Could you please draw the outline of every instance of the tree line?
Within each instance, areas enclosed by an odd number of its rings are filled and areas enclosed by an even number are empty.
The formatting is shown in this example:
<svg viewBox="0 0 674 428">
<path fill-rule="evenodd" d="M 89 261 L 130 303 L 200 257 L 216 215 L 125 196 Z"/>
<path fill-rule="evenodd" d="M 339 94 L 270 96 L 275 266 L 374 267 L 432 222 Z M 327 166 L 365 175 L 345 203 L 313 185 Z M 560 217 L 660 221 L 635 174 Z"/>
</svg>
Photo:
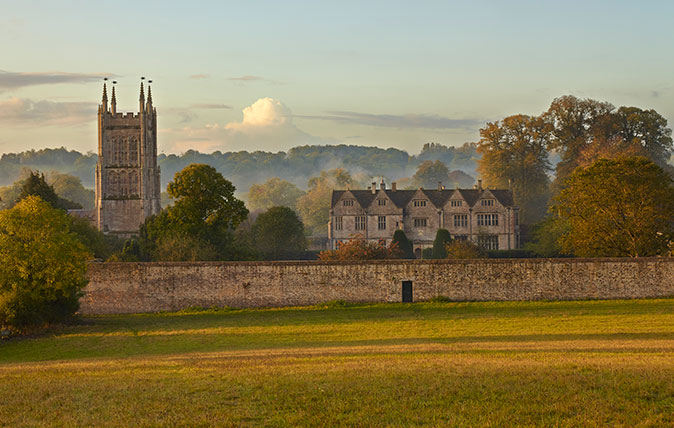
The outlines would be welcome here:
<svg viewBox="0 0 674 428">
<path fill-rule="evenodd" d="M 411 155 L 405 151 L 393 148 L 384 149 L 376 147 L 349 145 L 302 146 L 275 153 L 262 151 L 216 152 L 208 154 L 190 150 L 182 154 L 158 154 L 158 163 L 162 172 L 162 189 L 166 186 L 176 173 L 192 163 L 206 164 L 212 166 L 235 185 L 242 192 L 246 192 L 251 185 L 276 177 L 289 181 L 301 187 L 305 186 L 308 180 L 324 170 L 343 168 L 354 174 L 385 177 L 389 180 L 410 176 L 421 162 L 439 160 L 452 170 L 461 170 L 474 176 L 478 156 L 474 142 L 458 147 L 450 147 L 435 143 L 426 143 L 418 155 Z M 75 176 L 88 188 L 94 188 L 96 153 L 83 154 L 76 151 L 59 148 L 26 151 L 21 153 L 5 153 L 0 158 L 0 186 L 8 186 L 19 178 L 23 169 L 60 172 Z"/>
</svg>

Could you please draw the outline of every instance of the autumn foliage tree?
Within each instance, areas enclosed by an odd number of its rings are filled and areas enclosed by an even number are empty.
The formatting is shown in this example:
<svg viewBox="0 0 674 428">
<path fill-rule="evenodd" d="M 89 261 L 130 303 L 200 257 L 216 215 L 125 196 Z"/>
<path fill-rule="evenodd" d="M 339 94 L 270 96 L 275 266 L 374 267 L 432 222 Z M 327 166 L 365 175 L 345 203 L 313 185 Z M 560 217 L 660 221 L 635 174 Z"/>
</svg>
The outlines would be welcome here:
<svg viewBox="0 0 674 428">
<path fill-rule="evenodd" d="M 542 118 L 523 115 L 514 115 L 497 122 L 489 123 L 480 130 L 480 139 L 477 149 L 482 156 L 478 163 L 478 169 L 487 185 L 502 188 L 512 187 L 516 203 L 520 206 L 523 223 L 532 223 L 545 216 L 548 192 L 550 164 L 548 159 L 549 154 L 547 149 L 550 137 L 550 126 Z"/>
<path fill-rule="evenodd" d="M 553 211 L 566 223 L 569 230 L 559 239 L 563 250 L 578 256 L 593 257 L 599 256 L 634 257 L 664 255 L 669 251 L 669 246 L 674 239 L 674 190 L 672 178 L 661 168 L 651 161 L 643 157 L 624 157 L 616 159 L 600 159 L 587 168 L 577 168 L 564 183 L 564 188 L 554 201 Z"/>
<path fill-rule="evenodd" d="M 341 244 L 338 249 L 320 252 L 317 259 L 325 261 L 354 261 L 399 258 L 403 256 L 401 250 L 394 244 L 390 247 L 363 239 L 361 235 L 353 235 L 350 240 Z"/>
<path fill-rule="evenodd" d="M 468 240 L 454 240 L 447 244 L 445 248 L 446 250 L 446 259 L 469 259 L 482 258 L 486 257 L 485 252 L 476 244 Z"/>
</svg>

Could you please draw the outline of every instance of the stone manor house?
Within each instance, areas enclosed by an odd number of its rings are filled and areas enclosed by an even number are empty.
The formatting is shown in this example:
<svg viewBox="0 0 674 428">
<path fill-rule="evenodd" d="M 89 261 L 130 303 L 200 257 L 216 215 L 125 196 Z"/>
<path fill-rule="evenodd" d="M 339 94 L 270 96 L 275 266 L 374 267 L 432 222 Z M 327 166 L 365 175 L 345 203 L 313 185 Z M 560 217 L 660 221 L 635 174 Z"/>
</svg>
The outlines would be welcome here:
<svg viewBox="0 0 674 428">
<path fill-rule="evenodd" d="M 104 82 L 102 100 L 98 110 L 98 161 L 96 167 L 95 207 L 94 211 L 73 210 L 72 214 L 87 218 L 102 232 L 127 237 L 137 234 L 140 225 L 144 223 L 145 218 L 160 212 L 160 170 L 157 164 L 157 112 L 153 105 L 150 84 L 146 101 L 143 84 L 141 80 L 138 113 L 125 113 L 117 112 L 117 103 L 114 85 L 111 94 L 110 106 L 108 106 L 107 88 Z"/>
<path fill-rule="evenodd" d="M 389 190 L 382 179 L 378 189 L 375 182 L 366 190 L 353 190 L 333 191 L 328 229 L 329 247 L 336 250 L 341 242 L 357 237 L 389 245 L 396 230 L 401 229 L 413 244 L 415 253 L 419 257 L 423 249 L 432 247 L 438 229 L 443 228 L 449 231 L 453 239 L 469 240 L 488 250 L 502 250 L 519 248 L 520 241 L 519 224 L 519 209 L 514 205 L 512 190 L 483 188 L 480 179 L 474 189 L 445 189 L 440 182 L 437 189 L 398 190 L 394 182 Z"/>
</svg>

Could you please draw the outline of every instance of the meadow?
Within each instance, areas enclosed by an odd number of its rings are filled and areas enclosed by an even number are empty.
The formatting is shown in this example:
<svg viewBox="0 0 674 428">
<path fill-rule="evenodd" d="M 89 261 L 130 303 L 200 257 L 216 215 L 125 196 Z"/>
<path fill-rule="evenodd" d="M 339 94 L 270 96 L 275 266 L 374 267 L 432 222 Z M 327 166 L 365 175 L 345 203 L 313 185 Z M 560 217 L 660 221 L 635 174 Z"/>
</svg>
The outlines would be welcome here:
<svg viewBox="0 0 674 428">
<path fill-rule="evenodd" d="M 318 426 L 398 427 L 402 426 L 461 427 L 674 427 L 674 299 L 616 301 L 459 303 L 435 302 L 405 304 L 344 305 L 337 302 L 315 307 L 243 310 L 197 310 L 169 313 L 84 317 L 78 325 L 61 327 L 41 336 L 0 341 L 0 426 L 194 427 L 223 426 L 313 427 Z"/>
</svg>

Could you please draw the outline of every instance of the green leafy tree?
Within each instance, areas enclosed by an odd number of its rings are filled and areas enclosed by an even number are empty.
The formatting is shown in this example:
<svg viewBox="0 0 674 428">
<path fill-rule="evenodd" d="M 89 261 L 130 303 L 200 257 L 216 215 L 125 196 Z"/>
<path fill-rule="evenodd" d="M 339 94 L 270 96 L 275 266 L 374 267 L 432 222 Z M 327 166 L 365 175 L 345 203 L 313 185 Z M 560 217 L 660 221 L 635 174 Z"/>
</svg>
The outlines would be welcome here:
<svg viewBox="0 0 674 428">
<path fill-rule="evenodd" d="M 70 230 L 71 221 L 65 212 L 54 208 L 37 196 L 27 196 L 11 209 L 0 211 L 0 294 L 0 325 L 21 329 L 30 326 L 38 326 L 46 323 L 61 322 L 71 317 L 78 308 L 79 298 L 86 283 L 86 262 L 90 255 L 86 248 Z"/>
<path fill-rule="evenodd" d="M 392 240 L 392 245 L 395 245 L 401 252 L 403 258 L 408 259 L 414 259 L 416 258 L 414 253 L 413 246 L 411 242 L 407 237 L 403 230 L 398 229 L 394 233 Z"/>
<path fill-rule="evenodd" d="M 111 255 L 108 259 L 108 261 L 119 262 L 136 262 L 143 261 L 143 255 L 141 250 L 141 246 L 138 239 L 128 239 L 124 241 L 123 246 L 121 250 Z"/>
<path fill-rule="evenodd" d="M 560 156 L 560 160 L 556 166 L 556 180 L 555 187 L 559 188 L 561 184 L 579 164 L 582 152 L 590 145 L 597 131 L 596 125 L 601 118 L 606 118 L 615 107 L 611 104 L 590 99 L 579 99 L 573 96 L 564 96 L 554 99 L 549 109 L 542 117 L 544 121 L 550 125 L 551 137 L 548 144 L 549 149 L 555 149 Z"/>
<path fill-rule="evenodd" d="M 248 211 L 241 200 L 234 197 L 235 187 L 211 166 L 200 164 L 192 164 L 176 174 L 173 181 L 168 184 L 168 193 L 174 200 L 174 204 L 166 208 L 159 214 L 147 219 L 140 232 L 142 253 L 155 259 L 167 253 L 160 251 L 164 242 L 175 242 L 176 237 L 190 236 L 191 245 L 206 244 L 215 249 L 218 259 L 230 259 L 235 257 L 236 250 L 233 246 L 233 230 L 248 216 Z M 210 250 L 199 254 L 210 259 Z M 183 254 L 193 254 L 187 251 Z"/>
<path fill-rule="evenodd" d="M 250 187 L 248 194 L 248 206 L 251 211 L 262 210 L 267 210 L 272 207 L 278 206 L 282 206 L 294 209 L 296 208 L 297 200 L 305 193 L 296 186 L 288 181 L 276 177 L 268 180 L 263 184 L 256 184 Z"/>
<path fill-rule="evenodd" d="M 93 190 L 85 188 L 78 177 L 68 174 L 53 171 L 47 174 L 47 182 L 51 185 L 58 196 L 69 201 L 71 201 L 85 209 L 93 209 L 95 202 L 95 193 Z"/>
<path fill-rule="evenodd" d="M 263 213 L 259 214 L 255 222 L 252 227 L 252 232 L 256 250 L 264 258 L 270 260 L 279 260 L 295 258 L 300 253 L 306 250 L 307 242 L 304 233 L 304 228 L 303 224 L 295 212 L 291 208 L 279 206 L 273 207 Z"/>
<path fill-rule="evenodd" d="M 667 120 L 654 110 L 645 110 L 635 107 L 621 107 L 616 110 L 611 104 L 590 99 L 581 99 L 571 96 L 564 96 L 554 100 L 549 109 L 543 116 L 544 120 L 551 125 L 552 131 L 549 148 L 558 152 L 561 158 L 556 167 L 555 190 L 559 190 L 564 180 L 579 166 L 587 166 L 599 158 L 638 155 L 647 157 L 661 167 L 671 172 L 673 168 L 667 163 L 674 151 L 671 129 L 667 127 Z"/>
<path fill-rule="evenodd" d="M 455 170 L 450 172 L 448 176 L 448 180 L 447 185 L 453 187 L 466 188 L 470 188 L 474 185 L 475 181 L 474 177 L 460 170 Z"/>
<path fill-rule="evenodd" d="M 31 172 L 22 184 L 20 193 L 17 199 L 17 202 L 29 196 L 38 196 L 43 200 L 55 208 L 67 210 L 68 209 L 81 209 L 82 206 L 73 202 L 62 198 L 57 195 L 53 187 L 47 183 L 44 174 L 37 172 Z"/>
<path fill-rule="evenodd" d="M 434 242 L 432 249 L 432 259 L 446 259 L 447 255 L 446 247 L 448 243 L 452 242 L 451 236 L 448 230 L 444 229 L 438 229 Z"/>
<path fill-rule="evenodd" d="M 650 160 L 642 157 L 627 157 L 615 159 L 601 159 L 585 169 L 580 168 L 574 171 L 566 181 L 565 186 L 556 199 L 552 210 L 568 225 L 568 230 L 560 239 L 562 249 L 566 252 L 585 257 L 605 256 L 636 257 L 666 254 L 670 243 L 674 238 L 674 190 L 671 177 Z"/>
<path fill-rule="evenodd" d="M 155 255 L 156 259 L 164 261 L 209 261 L 218 260 L 219 256 L 215 247 L 206 241 L 182 231 L 176 231 L 163 234 L 159 237 L 156 244 Z"/>
<path fill-rule="evenodd" d="M 414 181 L 417 186 L 428 188 L 433 188 L 437 187 L 438 182 L 444 183 L 448 183 L 450 171 L 444 163 L 439 160 L 433 161 L 428 160 L 423 162 L 417 167 L 417 171 L 413 176 Z"/>
<path fill-rule="evenodd" d="M 541 219 L 545 214 L 547 206 L 549 181 L 548 174 L 550 167 L 547 148 L 550 136 L 550 126 L 542 118 L 523 115 L 509 116 L 499 122 L 489 123 L 480 130 L 481 137 L 477 150 L 482 156 L 477 165 L 486 185 L 501 188 L 512 187 L 516 203 L 520 206 L 523 223 L 533 223 Z"/>
<path fill-rule="evenodd" d="M 353 180 L 348 171 L 340 168 L 327 171 L 322 171 L 320 176 L 311 178 L 308 183 L 308 189 L 307 193 L 299 198 L 297 204 L 297 209 L 307 229 L 311 233 L 321 235 L 327 233 L 327 226 L 329 219 L 329 212 L 330 208 L 332 191 L 335 189 L 344 189 L 353 185 Z"/>
<path fill-rule="evenodd" d="M 545 258 L 569 256 L 561 248 L 560 240 L 563 235 L 568 232 L 568 226 L 566 222 L 554 214 L 547 216 L 533 227 L 533 240 L 524 244 L 524 250 L 534 254 L 539 257 L 547 257 Z"/>
<path fill-rule="evenodd" d="M 654 110 L 645 110 L 635 107 L 626 107 L 622 106 L 613 115 L 617 124 L 617 133 L 619 137 L 630 145 L 637 145 L 643 147 L 648 158 L 662 168 L 672 167 L 667 163 L 674 152 L 674 145 L 672 137 L 672 130 L 667 127 L 667 120 Z"/>
</svg>

